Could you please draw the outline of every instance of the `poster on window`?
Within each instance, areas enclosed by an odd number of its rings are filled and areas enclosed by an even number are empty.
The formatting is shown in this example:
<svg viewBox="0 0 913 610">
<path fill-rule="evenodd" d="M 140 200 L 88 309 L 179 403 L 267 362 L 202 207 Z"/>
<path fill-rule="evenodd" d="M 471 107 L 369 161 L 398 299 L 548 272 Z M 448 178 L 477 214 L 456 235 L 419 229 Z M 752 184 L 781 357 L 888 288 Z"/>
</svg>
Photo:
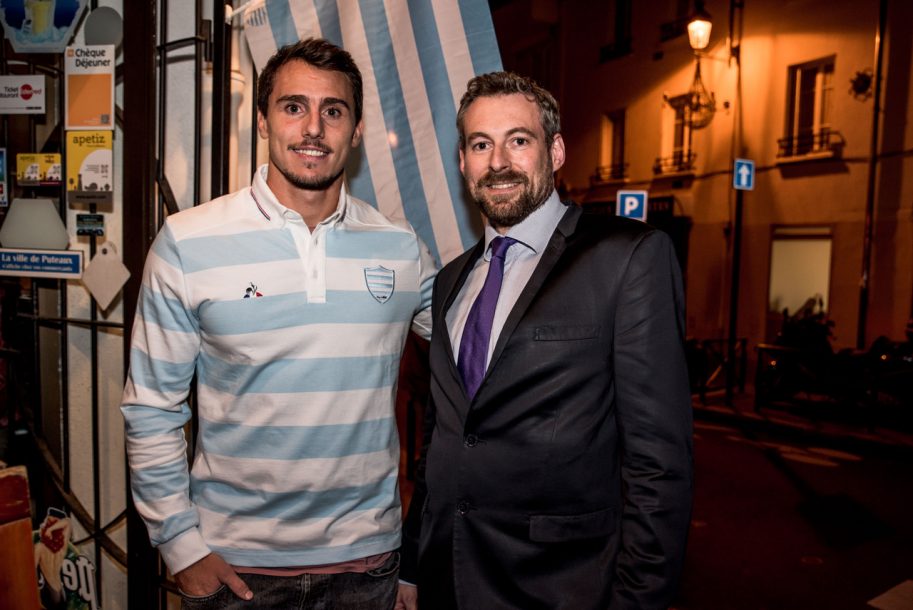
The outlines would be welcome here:
<svg viewBox="0 0 913 610">
<path fill-rule="evenodd" d="M 45 82 L 45 75 L 0 75 L 0 114 L 44 114 L 46 109 Z"/>
<path fill-rule="evenodd" d="M 99 605 L 96 597 L 95 582 L 95 566 L 88 557 L 80 553 L 78 548 L 71 541 L 72 523 L 65 511 L 52 507 L 48 511 L 38 530 L 33 532 L 35 563 L 38 573 L 39 591 L 43 608 L 47 610 L 99 610 Z"/>
<path fill-rule="evenodd" d="M 115 45 L 85 45 L 83 46 L 71 46 L 66 49 L 64 66 L 66 83 L 65 130 L 85 130 L 114 129 L 114 111 Z"/>
<path fill-rule="evenodd" d="M 0 5 L 0 22 L 5 33 L 5 38 L 9 40 L 17 53 L 62 53 L 71 40 L 86 4 L 86 0 L 1 0 Z"/>
<path fill-rule="evenodd" d="M 17 157 L 17 182 L 22 186 L 55 186 L 60 184 L 62 176 L 61 165 L 61 155 L 57 153 L 19 153 Z"/>
<path fill-rule="evenodd" d="M 113 146 L 112 131 L 72 131 L 66 133 L 66 168 L 67 200 L 69 204 L 88 204 L 111 205 L 113 201 Z"/>
<path fill-rule="evenodd" d="M 6 148 L 0 148 L 0 207 L 8 207 L 9 203 L 8 192 L 6 153 Z"/>
</svg>

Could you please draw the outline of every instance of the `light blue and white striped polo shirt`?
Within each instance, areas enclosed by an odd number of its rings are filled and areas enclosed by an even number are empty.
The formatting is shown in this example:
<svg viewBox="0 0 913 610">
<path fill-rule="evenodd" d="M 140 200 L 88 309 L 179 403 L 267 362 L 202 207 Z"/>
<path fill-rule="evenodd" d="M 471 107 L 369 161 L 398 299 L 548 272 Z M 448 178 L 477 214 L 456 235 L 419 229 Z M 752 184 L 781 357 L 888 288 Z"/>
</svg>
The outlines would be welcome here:
<svg viewBox="0 0 913 610">
<path fill-rule="evenodd" d="M 400 356 L 409 327 L 427 338 L 430 334 L 430 297 L 436 264 L 409 224 L 392 221 L 342 190 L 337 212 L 310 232 L 299 214 L 280 205 L 265 183 L 265 165 L 255 175 L 252 187 L 169 217 L 148 254 L 133 336 L 130 368 L 123 399 L 133 496 L 153 541 L 174 573 L 214 551 L 234 565 L 274 567 L 335 563 L 389 551 L 400 545 L 400 505 L 397 487 L 399 452 L 394 403 Z M 183 427 L 192 416 L 186 400 L 194 373 L 197 377 L 198 444 L 189 473 Z"/>
</svg>

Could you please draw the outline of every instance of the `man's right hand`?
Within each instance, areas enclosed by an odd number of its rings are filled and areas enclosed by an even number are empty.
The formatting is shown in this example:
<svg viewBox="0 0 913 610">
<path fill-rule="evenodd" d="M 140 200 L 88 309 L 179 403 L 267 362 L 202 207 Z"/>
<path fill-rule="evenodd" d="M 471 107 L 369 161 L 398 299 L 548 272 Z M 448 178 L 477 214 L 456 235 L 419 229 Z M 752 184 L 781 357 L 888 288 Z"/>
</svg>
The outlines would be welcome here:
<svg viewBox="0 0 913 610">
<path fill-rule="evenodd" d="M 209 595 L 217 591 L 223 583 L 230 588 L 235 595 L 242 599 L 249 600 L 253 599 L 253 594 L 245 583 L 238 575 L 231 566 L 224 561 L 219 555 L 212 553 L 174 575 L 176 583 L 181 591 L 188 596 L 201 597 Z"/>
<path fill-rule="evenodd" d="M 398 587 L 398 593 L 394 610 L 417 610 L 417 586 L 400 581 Z"/>
</svg>

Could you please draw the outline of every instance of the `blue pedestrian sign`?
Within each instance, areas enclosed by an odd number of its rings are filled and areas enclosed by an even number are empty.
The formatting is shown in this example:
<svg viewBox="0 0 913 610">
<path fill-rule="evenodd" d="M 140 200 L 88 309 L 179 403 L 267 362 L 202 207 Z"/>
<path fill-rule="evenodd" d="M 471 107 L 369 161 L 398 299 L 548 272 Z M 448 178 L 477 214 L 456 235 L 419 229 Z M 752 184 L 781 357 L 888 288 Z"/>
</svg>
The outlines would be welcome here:
<svg viewBox="0 0 913 610">
<path fill-rule="evenodd" d="M 745 159 L 735 159 L 733 170 L 733 187 L 737 190 L 753 190 L 755 182 L 755 165 L 754 161 Z"/>
<path fill-rule="evenodd" d="M 616 197 L 616 215 L 634 219 L 646 222 L 648 207 L 648 193 L 644 190 L 618 190 Z"/>
</svg>

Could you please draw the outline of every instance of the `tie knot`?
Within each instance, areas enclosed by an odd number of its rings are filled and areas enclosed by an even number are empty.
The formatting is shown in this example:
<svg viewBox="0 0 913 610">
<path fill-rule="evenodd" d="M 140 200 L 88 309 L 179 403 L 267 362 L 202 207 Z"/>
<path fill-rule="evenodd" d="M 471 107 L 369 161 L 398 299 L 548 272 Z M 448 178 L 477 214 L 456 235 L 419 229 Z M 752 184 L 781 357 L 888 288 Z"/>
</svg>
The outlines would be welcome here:
<svg viewBox="0 0 913 610">
<path fill-rule="evenodd" d="M 490 246 L 492 258 L 498 258 L 502 259 L 505 257 L 507 250 L 517 241 L 511 238 L 500 236 L 493 239 Z"/>
</svg>

